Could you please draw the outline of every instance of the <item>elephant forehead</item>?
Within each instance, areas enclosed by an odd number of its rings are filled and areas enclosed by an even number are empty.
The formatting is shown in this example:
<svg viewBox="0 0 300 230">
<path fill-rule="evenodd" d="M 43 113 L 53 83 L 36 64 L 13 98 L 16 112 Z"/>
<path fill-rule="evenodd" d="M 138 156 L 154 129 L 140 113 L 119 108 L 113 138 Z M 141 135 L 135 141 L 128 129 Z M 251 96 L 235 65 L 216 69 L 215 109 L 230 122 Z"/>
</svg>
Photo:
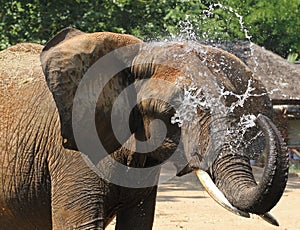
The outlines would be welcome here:
<svg viewBox="0 0 300 230">
<path fill-rule="evenodd" d="M 218 84 L 224 87 L 228 90 L 233 91 L 240 94 L 245 92 L 247 88 L 249 79 L 254 78 L 252 73 L 248 67 L 240 60 L 235 56 L 221 49 L 196 43 L 151 43 L 144 46 L 134 60 L 133 72 L 137 78 L 159 78 L 173 82 L 177 79 L 182 81 L 198 74 L 202 76 L 202 78 L 213 77 L 215 78 Z"/>
<path fill-rule="evenodd" d="M 141 58 L 149 63 L 156 64 L 167 64 L 171 67 L 180 69 L 181 66 L 185 64 L 190 62 L 193 58 L 197 58 L 197 54 L 188 44 L 178 43 L 166 43 L 162 44 L 158 43 L 158 44 L 154 43 L 154 44 L 150 43 L 142 47 L 141 51 L 138 55 L 140 59 Z"/>
<path fill-rule="evenodd" d="M 179 43 L 163 44 L 151 44 L 151 43 L 144 46 L 134 60 L 132 70 L 136 78 L 141 79 L 149 78 L 156 79 L 160 79 L 165 80 L 171 82 L 176 82 L 180 79 L 182 82 L 187 81 L 187 83 L 190 83 L 190 79 L 186 75 L 188 69 L 194 72 L 198 72 L 190 69 L 198 68 L 197 67 L 200 61 L 196 53 L 192 51 L 194 50 L 188 49 L 188 45 Z"/>
</svg>

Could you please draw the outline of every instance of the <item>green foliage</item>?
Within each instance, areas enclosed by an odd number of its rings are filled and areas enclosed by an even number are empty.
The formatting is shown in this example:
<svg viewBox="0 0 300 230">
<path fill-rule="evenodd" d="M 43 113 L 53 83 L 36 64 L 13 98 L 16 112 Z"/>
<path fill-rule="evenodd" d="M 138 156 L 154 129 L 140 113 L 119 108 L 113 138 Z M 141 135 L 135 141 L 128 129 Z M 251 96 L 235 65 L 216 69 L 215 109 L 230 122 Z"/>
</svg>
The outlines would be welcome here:
<svg viewBox="0 0 300 230">
<path fill-rule="evenodd" d="M 64 27 L 71 26 L 87 32 L 102 31 L 109 31 L 132 34 L 143 39 L 161 39 L 167 37 L 177 36 L 187 39 L 212 40 L 229 40 L 246 39 L 245 32 L 249 30 L 253 42 L 263 46 L 285 57 L 290 53 L 300 53 L 300 44 L 299 40 L 300 28 L 300 0 L 245 0 L 241 1 L 231 0 L 221 0 L 217 1 L 209 0 L 133 0 L 66 0 L 62 1 L 32 0 L 21 0 L 17 1 L 11 0 L 0 0 L 0 50 L 13 44 L 24 41 L 36 42 L 44 44 L 51 37 Z"/>
<path fill-rule="evenodd" d="M 245 20 L 249 26 L 253 41 L 263 46 L 267 49 L 271 50 L 285 57 L 290 53 L 294 52 L 299 53 L 300 51 L 300 42 L 299 38 L 300 32 L 300 0 L 261 0 L 253 1 L 247 0 L 249 6 L 249 13 L 246 17 Z"/>
<path fill-rule="evenodd" d="M 292 53 L 288 55 L 287 60 L 292 63 L 295 63 L 298 57 L 298 54 L 296 53 Z"/>
</svg>

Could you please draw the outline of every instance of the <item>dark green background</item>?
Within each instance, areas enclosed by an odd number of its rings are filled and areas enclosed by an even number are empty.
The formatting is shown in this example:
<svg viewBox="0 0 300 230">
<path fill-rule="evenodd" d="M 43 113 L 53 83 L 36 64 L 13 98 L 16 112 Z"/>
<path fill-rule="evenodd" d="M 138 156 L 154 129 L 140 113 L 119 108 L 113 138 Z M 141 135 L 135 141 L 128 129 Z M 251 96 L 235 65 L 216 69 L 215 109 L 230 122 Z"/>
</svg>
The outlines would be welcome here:
<svg viewBox="0 0 300 230">
<path fill-rule="evenodd" d="M 8 1 L 0 0 L 0 50 L 22 41 L 35 42 L 43 44 L 61 29 L 67 26 L 71 26 L 87 32 L 102 31 L 109 31 L 132 34 L 145 40 L 150 39 L 159 39 L 173 35 L 184 34 L 184 30 L 189 31 L 187 19 L 192 25 L 192 31 L 196 33 L 197 40 L 212 40 L 245 40 L 245 35 L 239 23 L 239 18 L 235 16 L 235 12 L 243 16 L 244 28 L 248 30 L 253 42 L 277 53 L 284 57 L 291 53 L 300 53 L 300 0 L 245 0 L 241 1 L 231 0 L 210 1 L 190 0 L 104 0 L 100 1 L 80 0 L 69 0 L 57 1 L 35 0 Z M 219 3 L 225 7 L 215 7 L 212 14 L 202 13 L 213 3 Z"/>
</svg>

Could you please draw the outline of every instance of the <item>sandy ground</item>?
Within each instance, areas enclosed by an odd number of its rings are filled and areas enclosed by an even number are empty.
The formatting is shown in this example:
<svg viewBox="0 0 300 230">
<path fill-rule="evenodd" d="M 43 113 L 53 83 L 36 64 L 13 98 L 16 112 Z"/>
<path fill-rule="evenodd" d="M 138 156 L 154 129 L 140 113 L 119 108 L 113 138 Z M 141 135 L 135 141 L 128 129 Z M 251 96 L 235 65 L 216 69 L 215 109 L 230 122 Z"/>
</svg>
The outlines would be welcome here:
<svg viewBox="0 0 300 230">
<path fill-rule="evenodd" d="M 249 218 L 240 217 L 233 214 L 224 209 L 209 197 L 202 187 L 194 174 L 190 174 L 180 178 L 174 178 L 165 183 L 160 185 L 158 194 L 155 218 L 153 230 L 171 230 L 175 229 L 192 230 L 200 229 L 213 230 L 225 229 L 236 230 L 300 230 L 300 178 L 290 176 L 287 187 L 283 196 L 275 208 L 271 209 L 271 214 L 276 217 L 280 224 L 279 227 L 272 226 L 254 214 Z M 112 230 L 114 229 L 115 222 L 113 221 L 107 229 Z"/>
</svg>

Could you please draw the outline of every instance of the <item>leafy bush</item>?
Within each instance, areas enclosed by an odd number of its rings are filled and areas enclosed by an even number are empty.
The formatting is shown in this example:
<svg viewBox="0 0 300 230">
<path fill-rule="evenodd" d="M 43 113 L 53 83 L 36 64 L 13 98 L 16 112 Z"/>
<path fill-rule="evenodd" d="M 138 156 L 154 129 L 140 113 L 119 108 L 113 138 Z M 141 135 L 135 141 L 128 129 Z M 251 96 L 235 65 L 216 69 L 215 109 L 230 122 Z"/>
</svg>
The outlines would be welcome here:
<svg viewBox="0 0 300 230">
<path fill-rule="evenodd" d="M 155 0 L 151 1 L 143 0 L 103 0 L 99 1 L 81 0 L 48 1 L 44 0 L 21 0 L 17 1 L 9 0 L 0 0 L 0 50 L 19 42 L 26 41 L 35 42 L 43 44 L 51 37 L 64 27 L 71 26 L 87 32 L 102 31 L 109 31 L 132 34 L 143 39 L 161 39 L 165 37 L 180 35 L 187 38 L 205 40 L 209 39 L 218 40 L 229 40 L 246 39 L 244 31 L 249 30 L 253 42 L 265 47 L 285 57 L 290 53 L 300 53 L 300 45 L 298 41 L 300 32 L 300 23 L 299 16 L 300 4 L 299 0 L 245 0 L 241 1 L 229 0 L 212 1 L 208 0 Z"/>
</svg>

